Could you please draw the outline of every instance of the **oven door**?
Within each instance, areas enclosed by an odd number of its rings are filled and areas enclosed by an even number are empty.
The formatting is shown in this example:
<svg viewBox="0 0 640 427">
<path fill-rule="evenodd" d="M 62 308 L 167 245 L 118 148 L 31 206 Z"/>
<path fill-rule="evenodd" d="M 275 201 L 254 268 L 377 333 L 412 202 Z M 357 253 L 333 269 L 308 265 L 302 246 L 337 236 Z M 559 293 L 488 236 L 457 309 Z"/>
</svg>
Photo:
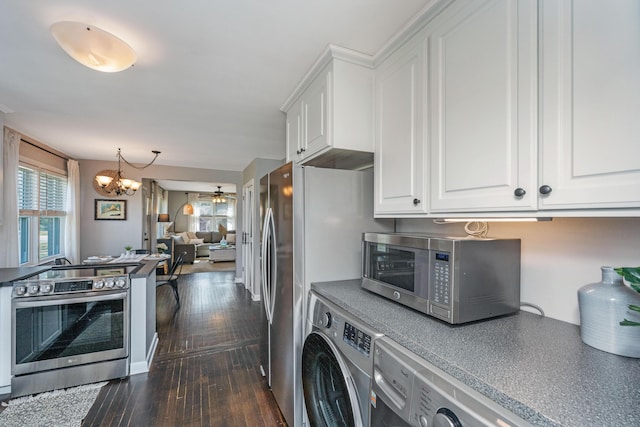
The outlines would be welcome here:
<svg viewBox="0 0 640 427">
<path fill-rule="evenodd" d="M 106 291 L 85 293 L 70 295 L 55 295 L 42 297 L 12 299 L 12 375 L 21 375 L 42 371 L 128 357 L 129 351 L 129 300 L 128 291 Z"/>
</svg>

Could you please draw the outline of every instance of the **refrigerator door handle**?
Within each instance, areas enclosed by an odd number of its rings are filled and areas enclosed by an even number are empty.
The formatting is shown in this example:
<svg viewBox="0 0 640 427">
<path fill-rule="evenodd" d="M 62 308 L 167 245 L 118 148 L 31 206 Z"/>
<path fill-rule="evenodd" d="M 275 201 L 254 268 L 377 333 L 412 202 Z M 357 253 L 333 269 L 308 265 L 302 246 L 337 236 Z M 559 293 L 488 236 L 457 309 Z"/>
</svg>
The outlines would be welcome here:
<svg viewBox="0 0 640 427">
<path fill-rule="evenodd" d="M 272 320 L 274 314 L 275 304 L 278 279 L 277 272 L 277 247 L 276 236 L 275 223 L 274 219 L 273 210 L 270 209 L 268 219 L 269 217 L 270 240 L 271 246 L 269 249 L 271 265 L 271 270 L 270 291 L 271 295 L 270 308 L 270 317 Z"/>
<path fill-rule="evenodd" d="M 271 324 L 271 317 L 270 306 L 271 294 L 270 290 L 271 286 L 270 287 L 267 281 L 271 279 L 267 273 L 267 256 L 268 254 L 267 247 L 269 236 L 269 215 L 272 209 L 268 208 L 267 209 L 264 220 L 261 247 L 261 272 L 263 301 L 262 302 L 264 306 L 268 323 Z"/>
</svg>

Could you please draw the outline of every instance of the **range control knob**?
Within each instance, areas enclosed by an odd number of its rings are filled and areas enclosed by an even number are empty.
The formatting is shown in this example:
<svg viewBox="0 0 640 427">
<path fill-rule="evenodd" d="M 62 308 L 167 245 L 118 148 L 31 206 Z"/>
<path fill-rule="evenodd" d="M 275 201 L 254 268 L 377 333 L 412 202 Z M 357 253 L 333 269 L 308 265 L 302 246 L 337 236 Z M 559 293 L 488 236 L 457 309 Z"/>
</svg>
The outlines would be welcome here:
<svg viewBox="0 0 640 427">
<path fill-rule="evenodd" d="M 462 426 L 457 416 L 450 410 L 446 408 L 439 408 L 434 418 L 434 422 L 433 426 L 436 427 L 462 427 Z"/>
<path fill-rule="evenodd" d="M 51 284 L 44 284 L 40 286 L 40 292 L 43 294 L 48 294 L 52 292 L 53 290 L 53 285 Z"/>
<path fill-rule="evenodd" d="M 393 294 L 394 299 L 399 300 L 400 300 L 401 296 L 401 295 L 398 291 L 394 291 Z"/>
<path fill-rule="evenodd" d="M 113 288 L 115 283 L 113 279 L 108 279 L 107 281 L 106 279 L 105 286 L 107 288 Z"/>
<path fill-rule="evenodd" d="M 428 420 L 426 416 L 424 415 L 420 415 L 419 417 L 419 421 L 420 427 L 429 427 Z"/>
<path fill-rule="evenodd" d="M 332 316 L 330 312 L 326 312 L 323 317 L 322 321 L 322 325 L 326 328 L 330 328 L 332 324 Z"/>
<path fill-rule="evenodd" d="M 39 291 L 39 285 L 35 284 L 31 284 L 33 285 L 28 285 L 27 289 L 27 293 L 30 295 L 36 295 Z"/>
<path fill-rule="evenodd" d="M 118 278 L 115 283 L 116 287 L 121 288 L 123 288 L 124 287 L 126 282 L 125 281 L 123 278 Z"/>
<path fill-rule="evenodd" d="M 94 282 L 93 287 L 95 289 L 103 289 L 105 284 L 103 280 L 98 280 Z"/>
<path fill-rule="evenodd" d="M 24 295 L 25 294 L 27 290 L 25 286 L 16 286 L 14 290 L 15 295 L 20 296 Z"/>
</svg>

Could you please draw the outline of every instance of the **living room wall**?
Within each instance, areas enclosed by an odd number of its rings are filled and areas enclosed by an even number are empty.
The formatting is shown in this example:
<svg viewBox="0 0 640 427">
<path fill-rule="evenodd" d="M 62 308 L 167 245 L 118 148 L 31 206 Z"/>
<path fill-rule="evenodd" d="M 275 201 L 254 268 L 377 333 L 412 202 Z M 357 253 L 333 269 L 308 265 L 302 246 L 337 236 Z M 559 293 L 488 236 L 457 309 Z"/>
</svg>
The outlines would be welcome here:
<svg viewBox="0 0 640 427">
<path fill-rule="evenodd" d="M 83 259 L 89 256 L 106 254 L 111 255 L 117 255 L 123 252 L 125 246 L 129 245 L 135 248 L 143 247 L 143 202 L 142 189 L 138 190 L 133 196 L 123 196 L 115 198 L 107 198 L 96 192 L 93 186 L 93 180 L 96 174 L 105 169 L 117 169 L 117 162 L 111 162 L 91 160 L 80 160 L 79 164 L 80 168 L 80 196 L 81 202 L 80 225 L 80 254 Z M 141 171 L 125 165 L 123 169 L 125 177 L 139 181 L 145 178 L 153 180 L 160 179 L 208 182 L 226 182 L 236 184 L 237 189 L 242 187 L 242 172 L 157 165 L 155 164 Z M 127 219 L 122 221 L 107 221 L 94 219 L 95 199 L 127 200 Z M 236 277 L 242 277 L 242 256 L 241 252 L 237 254 L 236 271 Z M 237 226 L 238 233 L 242 233 L 242 206 L 238 203 L 237 212 L 238 217 Z"/>
</svg>

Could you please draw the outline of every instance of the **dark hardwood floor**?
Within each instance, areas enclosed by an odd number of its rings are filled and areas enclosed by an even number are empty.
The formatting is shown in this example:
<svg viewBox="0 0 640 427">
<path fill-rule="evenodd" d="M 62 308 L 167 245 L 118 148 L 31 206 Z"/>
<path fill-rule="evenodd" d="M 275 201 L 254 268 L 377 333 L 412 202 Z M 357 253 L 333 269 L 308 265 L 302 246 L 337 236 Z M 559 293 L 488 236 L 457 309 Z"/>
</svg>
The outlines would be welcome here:
<svg viewBox="0 0 640 427">
<path fill-rule="evenodd" d="M 110 382 L 103 388 L 82 425 L 91 426 L 287 426 L 259 370 L 260 303 L 251 301 L 250 296 L 242 284 L 234 284 L 234 272 L 214 272 L 182 275 L 179 287 L 182 305 L 178 310 L 170 287 L 166 286 L 157 289 L 157 327 L 159 342 L 155 357 L 149 372 Z"/>
</svg>

